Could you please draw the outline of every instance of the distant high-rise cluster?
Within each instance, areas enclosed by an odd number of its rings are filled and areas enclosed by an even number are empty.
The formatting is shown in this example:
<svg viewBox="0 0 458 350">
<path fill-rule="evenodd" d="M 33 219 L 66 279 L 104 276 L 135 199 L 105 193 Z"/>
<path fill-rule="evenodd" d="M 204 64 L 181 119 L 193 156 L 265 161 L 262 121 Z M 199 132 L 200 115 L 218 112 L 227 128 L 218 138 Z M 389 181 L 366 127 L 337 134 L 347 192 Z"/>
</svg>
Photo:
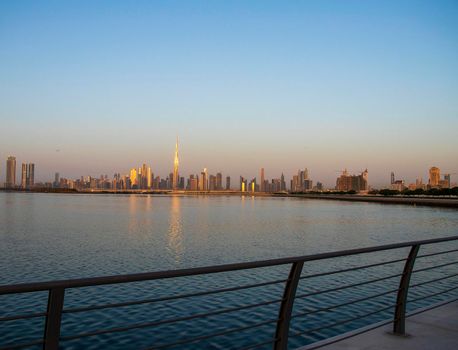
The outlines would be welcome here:
<svg viewBox="0 0 458 350">
<path fill-rule="evenodd" d="M 406 188 L 404 180 L 396 180 L 394 172 L 391 172 L 391 176 L 390 187 L 391 190 L 400 191 L 402 191 L 406 189 Z"/>
<path fill-rule="evenodd" d="M 306 168 L 303 170 L 298 170 L 298 171 L 297 175 L 294 175 L 291 181 L 291 191 L 294 192 L 301 192 L 308 191 L 312 190 L 313 186 L 313 182 L 309 178 L 308 169 Z"/>
<path fill-rule="evenodd" d="M 25 189 L 30 189 L 34 187 L 35 181 L 35 165 L 32 163 L 22 163 L 21 174 L 21 179 L 20 188 Z M 8 156 L 6 164 L 6 181 L 4 185 L 5 189 L 14 189 L 18 187 L 16 183 L 16 166 L 17 168 L 16 159 L 14 156 Z"/>
<path fill-rule="evenodd" d="M 270 193 L 277 192 L 286 191 L 286 184 L 283 173 L 280 178 L 274 178 L 270 180 L 265 179 L 265 175 L 264 168 L 260 168 L 260 181 L 258 182 L 256 178 L 251 179 L 248 183 L 248 180 L 242 176 L 240 176 L 239 185 L 239 191 L 244 192 L 263 192 Z"/>
<path fill-rule="evenodd" d="M 417 178 L 415 183 L 411 183 L 407 186 L 404 180 L 394 178 L 394 172 L 391 173 L 391 182 L 390 189 L 398 191 L 403 191 L 408 189 L 413 191 L 416 190 L 444 189 L 451 188 L 451 173 L 444 174 L 441 180 L 441 170 L 437 167 L 434 166 L 429 169 L 428 175 L 429 175 L 428 183 L 424 184 L 421 177 Z"/>
<path fill-rule="evenodd" d="M 444 178 L 442 180 L 441 177 L 440 169 L 434 166 L 429 169 L 429 176 L 428 187 L 431 188 L 450 188 L 451 184 L 450 183 L 450 174 L 444 174 Z"/>
</svg>

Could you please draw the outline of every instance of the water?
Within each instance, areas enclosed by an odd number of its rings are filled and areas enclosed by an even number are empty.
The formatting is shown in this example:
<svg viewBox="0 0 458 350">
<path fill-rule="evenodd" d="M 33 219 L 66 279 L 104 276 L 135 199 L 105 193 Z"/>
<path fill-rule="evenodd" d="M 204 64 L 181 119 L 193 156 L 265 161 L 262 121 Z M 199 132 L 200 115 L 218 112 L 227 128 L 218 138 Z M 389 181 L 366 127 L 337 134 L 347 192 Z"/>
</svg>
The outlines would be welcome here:
<svg viewBox="0 0 458 350">
<path fill-rule="evenodd" d="M 450 209 L 307 199 L 218 196 L 85 195 L 22 193 L 0 193 L 0 284 L 154 271 L 274 258 L 454 235 L 458 233 L 458 211 Z M 177 317 L 231 307 L 281 298 L 283 283 L 270 286 L 209 296 L 125 308 L 107 309 L 89 313 L 64 314 L 62 335 L 67 336 L 92 330 Z M 282 267 L 181 279 L 173 281 L 149 282 L 67 291 L 64 308 L 148 298 L 211 288 L 220 288 L 286 278 L 289 268 Z M 77 342 L 69 340 L 62 343 L 65 349 L 131 348 L 137 349 L 269 320 L 277 316 L 278 302 L 257 308 L 230 314 L 129 332 L 88 337 Z M 315 328 L 392 305 L 394 295 L 390 294 L 355 306 L 336 309 L 333 313 L 317 313 L 295 318 L 292 324 L 292 334 Z M 398 278 L 353 289 L 300 299 L 295 304 L 294 313 L 298 314 L 397 287 Z M 299 286 L 299 294 L 402 272 L 402 263 L 352 273 L 302 280 Z M 257 328 L 188 345 L 188 348 L 236 348 L 271 339 L 275 324 L 267 324 Z M 42 336 L 43 318 L 24 321 L 11 321 L 0 323 L 0 344 L 32 340 Z M 303 275 L 359 264 L 406 257 L 406 249 L 367 256 L 361 256 L 307 264 Z M 46 292 L 29 295 L 0 297 L 0 317 L 31 311 L 38 312 L 45 310 Z M 290 347 L 295 347 L 349 330 L 367 323 L 391 317 L 391 309 L 362 320 L 291 338 Z M 453 278 L 412 289 L 411 299 L 457 285 L 458 279 Z M 428 271 L 414 276 L 413 283 L 456 273 L 456 264 L 437 271 Z M 422 259 L 417 262 L 417 268 L 458 259 L 458 253 Z M 419 307 L 458 293 L 454 290 L 448 294 L 412 304 L 411 308 Z M 424 252 L 458 247 L 457 242 L 423 248 Z"/>
</svg>

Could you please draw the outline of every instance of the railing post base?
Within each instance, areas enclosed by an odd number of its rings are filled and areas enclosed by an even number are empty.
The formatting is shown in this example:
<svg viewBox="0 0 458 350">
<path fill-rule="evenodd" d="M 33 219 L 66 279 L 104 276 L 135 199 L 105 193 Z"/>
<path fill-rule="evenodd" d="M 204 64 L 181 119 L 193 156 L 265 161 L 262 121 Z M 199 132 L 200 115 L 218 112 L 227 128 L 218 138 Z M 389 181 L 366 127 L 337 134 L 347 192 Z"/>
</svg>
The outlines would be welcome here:
<svg viewBox="0 0 458 350">
<path fill-rule="evenodd" d="M 409 253 L 409 255 L 406 261 L 403 272 L 398 291 L 397 297 L 396 308 L 394 314 L 393 333 L 397 335 L 405 335 L 405 319 L 407 299 L 409 285 L 413 269 L 414 264 L 420 247 L 420 245 L 413 245 Z"/>
</svg>

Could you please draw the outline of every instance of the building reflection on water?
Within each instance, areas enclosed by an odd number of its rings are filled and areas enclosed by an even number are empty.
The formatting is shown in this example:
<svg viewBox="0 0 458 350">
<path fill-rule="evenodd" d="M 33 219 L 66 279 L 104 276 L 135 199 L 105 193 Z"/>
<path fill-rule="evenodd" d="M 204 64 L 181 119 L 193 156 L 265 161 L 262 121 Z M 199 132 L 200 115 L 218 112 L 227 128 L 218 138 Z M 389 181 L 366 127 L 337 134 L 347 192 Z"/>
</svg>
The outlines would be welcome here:
<svg viewBox="0 0 458 350">
<path fill-rule="evenodd" d="M 169 227 L 168 232 L 168 245 L 167 247 L 170 253 L 174 258 L 175 263 L 178 264 L 181 262 L 184 251 L 183 236 L 182 217 L 180 208 L 181 204 L 181 198 L 177 196 L 172 196 L 170 199 Z"/>
<path fill-rule="evenodd" d="M 131 195 L 128 197 L 129 209 L 129 213 L 128 232 L 133 235 L 137 236 L 141 235 L 145 237 L 149 236 L 153 228 L 153 197 L 150 195 L 145 196 L 135 195 Z"/>
</svg>

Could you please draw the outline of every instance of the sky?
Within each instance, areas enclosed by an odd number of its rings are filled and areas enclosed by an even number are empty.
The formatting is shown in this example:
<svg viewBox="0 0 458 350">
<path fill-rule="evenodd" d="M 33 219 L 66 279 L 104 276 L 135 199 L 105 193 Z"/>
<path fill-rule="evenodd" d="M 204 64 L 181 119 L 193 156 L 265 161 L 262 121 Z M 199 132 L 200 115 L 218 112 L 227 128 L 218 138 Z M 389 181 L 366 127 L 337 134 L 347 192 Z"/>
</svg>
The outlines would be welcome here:
<svg viewBox="0 0 458 350">
<path fill-rule="evenodd" d="M 429 167 L 438 166 L 443 172 L 458 173 L 458 1 L 268 1 L 0 1 L 0 181 L 4 181 L 7 156 L 14 155 L 21 162 L 36 163 L 36 181 L 49 181 L 57 171 L 64 177 L 75 178 L 82 175 L 127 174 L 129 169 L 147 162 L 156 174 L 164 177 L 172 170 L 175 139 L 179 137 L 181 174 L 199 173 L 205 166 L 211 174 L 220 171 L 237 179 L 239 175 L 252 179 L 264 166 L 267 178 L 279 177 L 282 171 L 288 178 L 299 169 L 308 168 L 312 179 L 331 187 L 342 168 L 354 173 L 368 168 L 370 185 L 380 186 L 389 182 L 391 170 L 400 178 L 413 183 L 418 176 L 426 180 Z M 452 182 L 458 181 L 458 175 L 452 175 Z"/>
</svg>

